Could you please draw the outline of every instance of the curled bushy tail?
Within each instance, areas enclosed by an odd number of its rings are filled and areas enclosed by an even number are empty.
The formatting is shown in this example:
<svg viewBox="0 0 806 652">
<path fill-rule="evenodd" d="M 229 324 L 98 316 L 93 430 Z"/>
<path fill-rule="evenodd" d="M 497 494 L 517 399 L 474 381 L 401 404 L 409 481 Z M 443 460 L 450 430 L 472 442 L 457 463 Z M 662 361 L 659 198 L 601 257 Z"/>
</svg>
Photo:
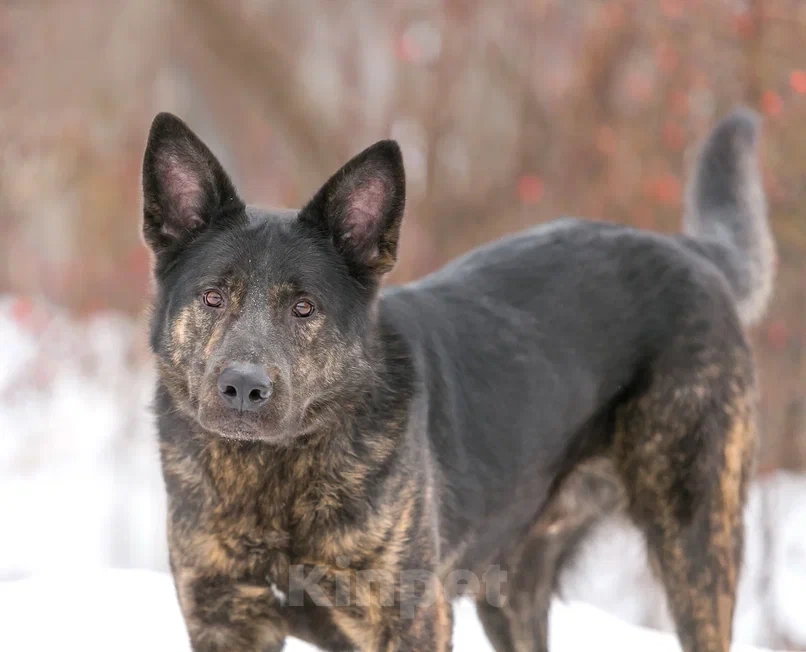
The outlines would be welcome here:
<svg viewBox="0 0 806 652">
<path fill-rule="evenodd" d="M 733 111 L 716 126 L 703 145 L 688 189 L 683 232 L 690 237 L 689 244 L 719 267 L 725 275 L 736 298 L 740 316 L 744 324 L 751 325 L 759 321 L 765 313 L 772 291 L 775 272 L 775 249 L 767 218 L 767 208 L 759 166 L 757 147 L 760 117 L 749 109 L 740 108 Z"/>
</svg>

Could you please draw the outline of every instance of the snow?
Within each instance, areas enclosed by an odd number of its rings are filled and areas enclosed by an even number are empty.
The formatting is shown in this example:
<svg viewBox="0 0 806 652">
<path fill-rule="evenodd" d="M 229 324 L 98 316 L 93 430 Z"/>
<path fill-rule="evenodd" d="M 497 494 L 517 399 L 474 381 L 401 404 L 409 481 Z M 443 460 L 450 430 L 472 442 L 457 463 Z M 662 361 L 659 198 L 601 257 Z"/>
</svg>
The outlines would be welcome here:
<svg viewBox="0 0 806 652">
<path fill-rule="evenodd" d="M 771 611 L 777 629 L 784 638 L 801 646 L 806 646 L 806 573 L 806 477 L 791 474 L 780 474 L 770 481 L 776 490 L 771 500 L 777 500 L 772 507 L 777 521 L 777 534 L 772 541 L 770 579 L 770 595 Z"/>
<path fill-rule="evenodd" d="M 62 633 L 93 638 L 83 649 L 110 649 L 113 631 L 127 632 L 123 645 L 142 648 L 137 642 L 148 636 L 152 648 L 182 650 L 184 634 L 167 571 L 165 535 L 165 501 L 152 418 L 148 408 L 155 374 L 143 352 L 142 327 L 116 315 L 102 314 L 79 323 L 46 306 L 35 306 L 21 319 L 10 298 L 0 296 L 0 485 L 0 650 L 43 650 Z M 599 526 L 572 567 L 561 578 L 562 593 L 569 603 L 557 602 L 552 610 L 552 639 L 556 649 L 582 649 L 589 634 L 599 650 L 613 642 L 643 640 L 644 649 L 674 649 L 673 638 L 622 624 L 672 631 L 663 591 L 648 570 L 643 540 L 624 518 L 613 518 Z M 747 543 L 735 624 L 735 641 L 770 648 L 806 648 L 806 622 L 802 603 L 806 592 L 806 476 L 780 473 L 755 482 L 747 510 Z M 489 650 L 470 603 L 458 604 L 457 650 Z M 14 645 L 5 644 L 8 631 L 15 632 Z"/>
<path fill-rule="evenodd" d="M 42 652 L 46 650 L 79 648 L 84 652 L 139 652 L 146 649 L 152 652 L 187 652 L 190 648 L 170 576 L 164 573 L 144 570 L 104 570 L 43 574 L 22 580 L 0 583 L 0 609 L 4 623 L 0 637 L 4 649 L 20 652 Z M 550 649 L 554 652 L 572 652 L 595 649 L 599 652 L 680 651 L 674 636 L 627 624 L 588 604 L 554 602 L 550 616 Z M 470 601 L 459 601 L 456 606 L 456 622 L 453 639 L 454 649 L 463 651 L 492 652 Z M 291 638 L 286 645 L 285 652 L 309 652 L 316 648 Z M 736 645 L 734 652 L 751 652 L 762 649 Z"/>
<path fill-rule="evenodd" d="M 0 634 L 0 647 L 17 652 L 43 652 L 47 650 L 80 649 L 86 652 L 142 650 L 183 652 L 190 649 L 170 576 L 164 573 L 143 570 L 84 570 L 41 574 L 22 580 L 0 583 L 0 612 L 4 623 Z"/>
</svg>

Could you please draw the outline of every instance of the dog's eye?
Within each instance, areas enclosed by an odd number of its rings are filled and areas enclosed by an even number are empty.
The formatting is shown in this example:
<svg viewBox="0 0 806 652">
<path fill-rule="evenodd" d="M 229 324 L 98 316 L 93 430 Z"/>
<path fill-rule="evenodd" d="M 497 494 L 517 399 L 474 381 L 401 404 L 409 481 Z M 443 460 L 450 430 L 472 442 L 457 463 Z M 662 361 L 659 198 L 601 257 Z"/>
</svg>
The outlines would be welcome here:
<svg viewBox="0 0 806 652">
<path fill-rule="evenodd" d="M 293 313 L 296 317 L 301 318 L 306 318 L 311 316 L 315 312 L 315 307 L 311 301 L 304 299 L 297 302 L 293 308 Z"/>
<path fill-rule="evenodd" d="M 202 303 L 206 306 L 212 308 L 223 308 L 225 301 L 223 294 L 217 290 L 212 289 L 204 292 L 201 297 Z"/>
</svg>

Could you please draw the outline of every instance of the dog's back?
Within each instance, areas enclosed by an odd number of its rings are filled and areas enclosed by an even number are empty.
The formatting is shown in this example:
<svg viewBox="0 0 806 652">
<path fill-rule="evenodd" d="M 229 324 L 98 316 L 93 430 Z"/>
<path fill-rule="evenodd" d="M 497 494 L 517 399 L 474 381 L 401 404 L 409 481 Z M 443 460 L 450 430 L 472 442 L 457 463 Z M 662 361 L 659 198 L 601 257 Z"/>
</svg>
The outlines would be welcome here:
<svg viewBox="0 0 806 652">
<path fill-rule="evenodd" d="M 711 337 L 744 346 L 736 310 L 747 325 L 764 311 L 772 285 L 772 249 L 755 153 L 755 117 L 740 110 L 721 123 L 703 149 L 693 182 L 686 224 L 687 235 L 676 239 L 605 223 L 563 219 L 483 246 L 421 281 L 386 292 L 383 305 L 391 323 L 409 337 L 425 387 L 427 414 L 422 415 L 434 454 L 445 476 L 444 527 L 448 541 L 457 545 L 471 540 L 496 541 L 499 520 L 530 521 L 548 496 L 556 476 L 607 447 L 613 436 L 613 411 L 635 391 L 640 378 L 675 340 L 690 332 L 693 347 Z"/>
<path fill-rule="evenodd" d="M 730 580 L 714 592 L 729 591 L 738 569 L 740 535 L 731 529 L 703 528 L 696 550 L 674 538 L 686 520 L 708 511 L 702 493 L 709 481 L 737 483 L 718 500 L 740 503 L 755 447 L 752 419 L 754 396 L 752 366 L 742 329 L 763 315 L 772 287 L 774 253 L 755 153 L 756 118 L 740 110 L 719 124 L 702 150 L 691 186 L 683 236 L 672 238 L 607 224 L 566 219 L 483 246 L 424 280 L 387 292 L 383 303 L 390 322 L 407 334 L 425 386 L 421 422 L 438 465 L 444 555 L 463 568 L 481 569 L 493 561 L 532 579 L 519 581 L 527 593 L 545 596 L 528 601 L 525 608 L 536 614 L 548 609 L 545 587 L 555 584 L 561 557 L 596 517 L 577 504 L 562 516 L 576 526 L 562 530 L 563 549 L 553 549 L 545 514 L 567 497 L 566 478 L 578 483 L 581 465 L 611 465 L 605 473 L 608 509 L 625 499 L 648 538 L 667 585 L 684 642 L 696 649 L 719 649 L 729 635 L 730 616 L 698 605 L 664 564 L 663 555 L 684 556 L 712 572 L 714 554 L 729 566 Z M 697 618 L 721 622 L 712 639 L 698 630 Z M 723 504 L 720 518 L 739 523 L 739 512 Z M 492 612 L 487 630 L 503 627 Z M 523 557 L 534 557 L 529 573 L 522 570 Z M 525 618 L 515 610 L 508 619 Z"/>
</svg>

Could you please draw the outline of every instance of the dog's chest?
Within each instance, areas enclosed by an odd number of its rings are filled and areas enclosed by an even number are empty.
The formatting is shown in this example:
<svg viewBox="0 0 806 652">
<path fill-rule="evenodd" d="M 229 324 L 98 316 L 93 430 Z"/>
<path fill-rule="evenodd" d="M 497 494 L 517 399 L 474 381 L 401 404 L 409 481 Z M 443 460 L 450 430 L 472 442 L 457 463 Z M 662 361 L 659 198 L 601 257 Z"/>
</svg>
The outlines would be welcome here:
<svg viewBox="0 0 806 652">
<path fill-rule="evenodd" d="M 295 465 L 283 464 L 257 456 L 226 455 L 215 449 L 208 449 L 206 458 L 194 459 L 178 455 L 164 457 L 164 467 L 171 511 L 171 551 L 173 557 L 184 557 L 193 565 L 205 566 L 225 576 L 247 578 L 251 582 L 264 582 L 281 587 L 288 585 L 289 569 L 293 567 L 321 565 L 338 569 L 356 557 L 356 548 L 363 548 L 361 524 L 347 521 L 344 510 L 343 488 L 324 474 L 312 473 L 313 465 L 305 459 Z"/>
</svg>

